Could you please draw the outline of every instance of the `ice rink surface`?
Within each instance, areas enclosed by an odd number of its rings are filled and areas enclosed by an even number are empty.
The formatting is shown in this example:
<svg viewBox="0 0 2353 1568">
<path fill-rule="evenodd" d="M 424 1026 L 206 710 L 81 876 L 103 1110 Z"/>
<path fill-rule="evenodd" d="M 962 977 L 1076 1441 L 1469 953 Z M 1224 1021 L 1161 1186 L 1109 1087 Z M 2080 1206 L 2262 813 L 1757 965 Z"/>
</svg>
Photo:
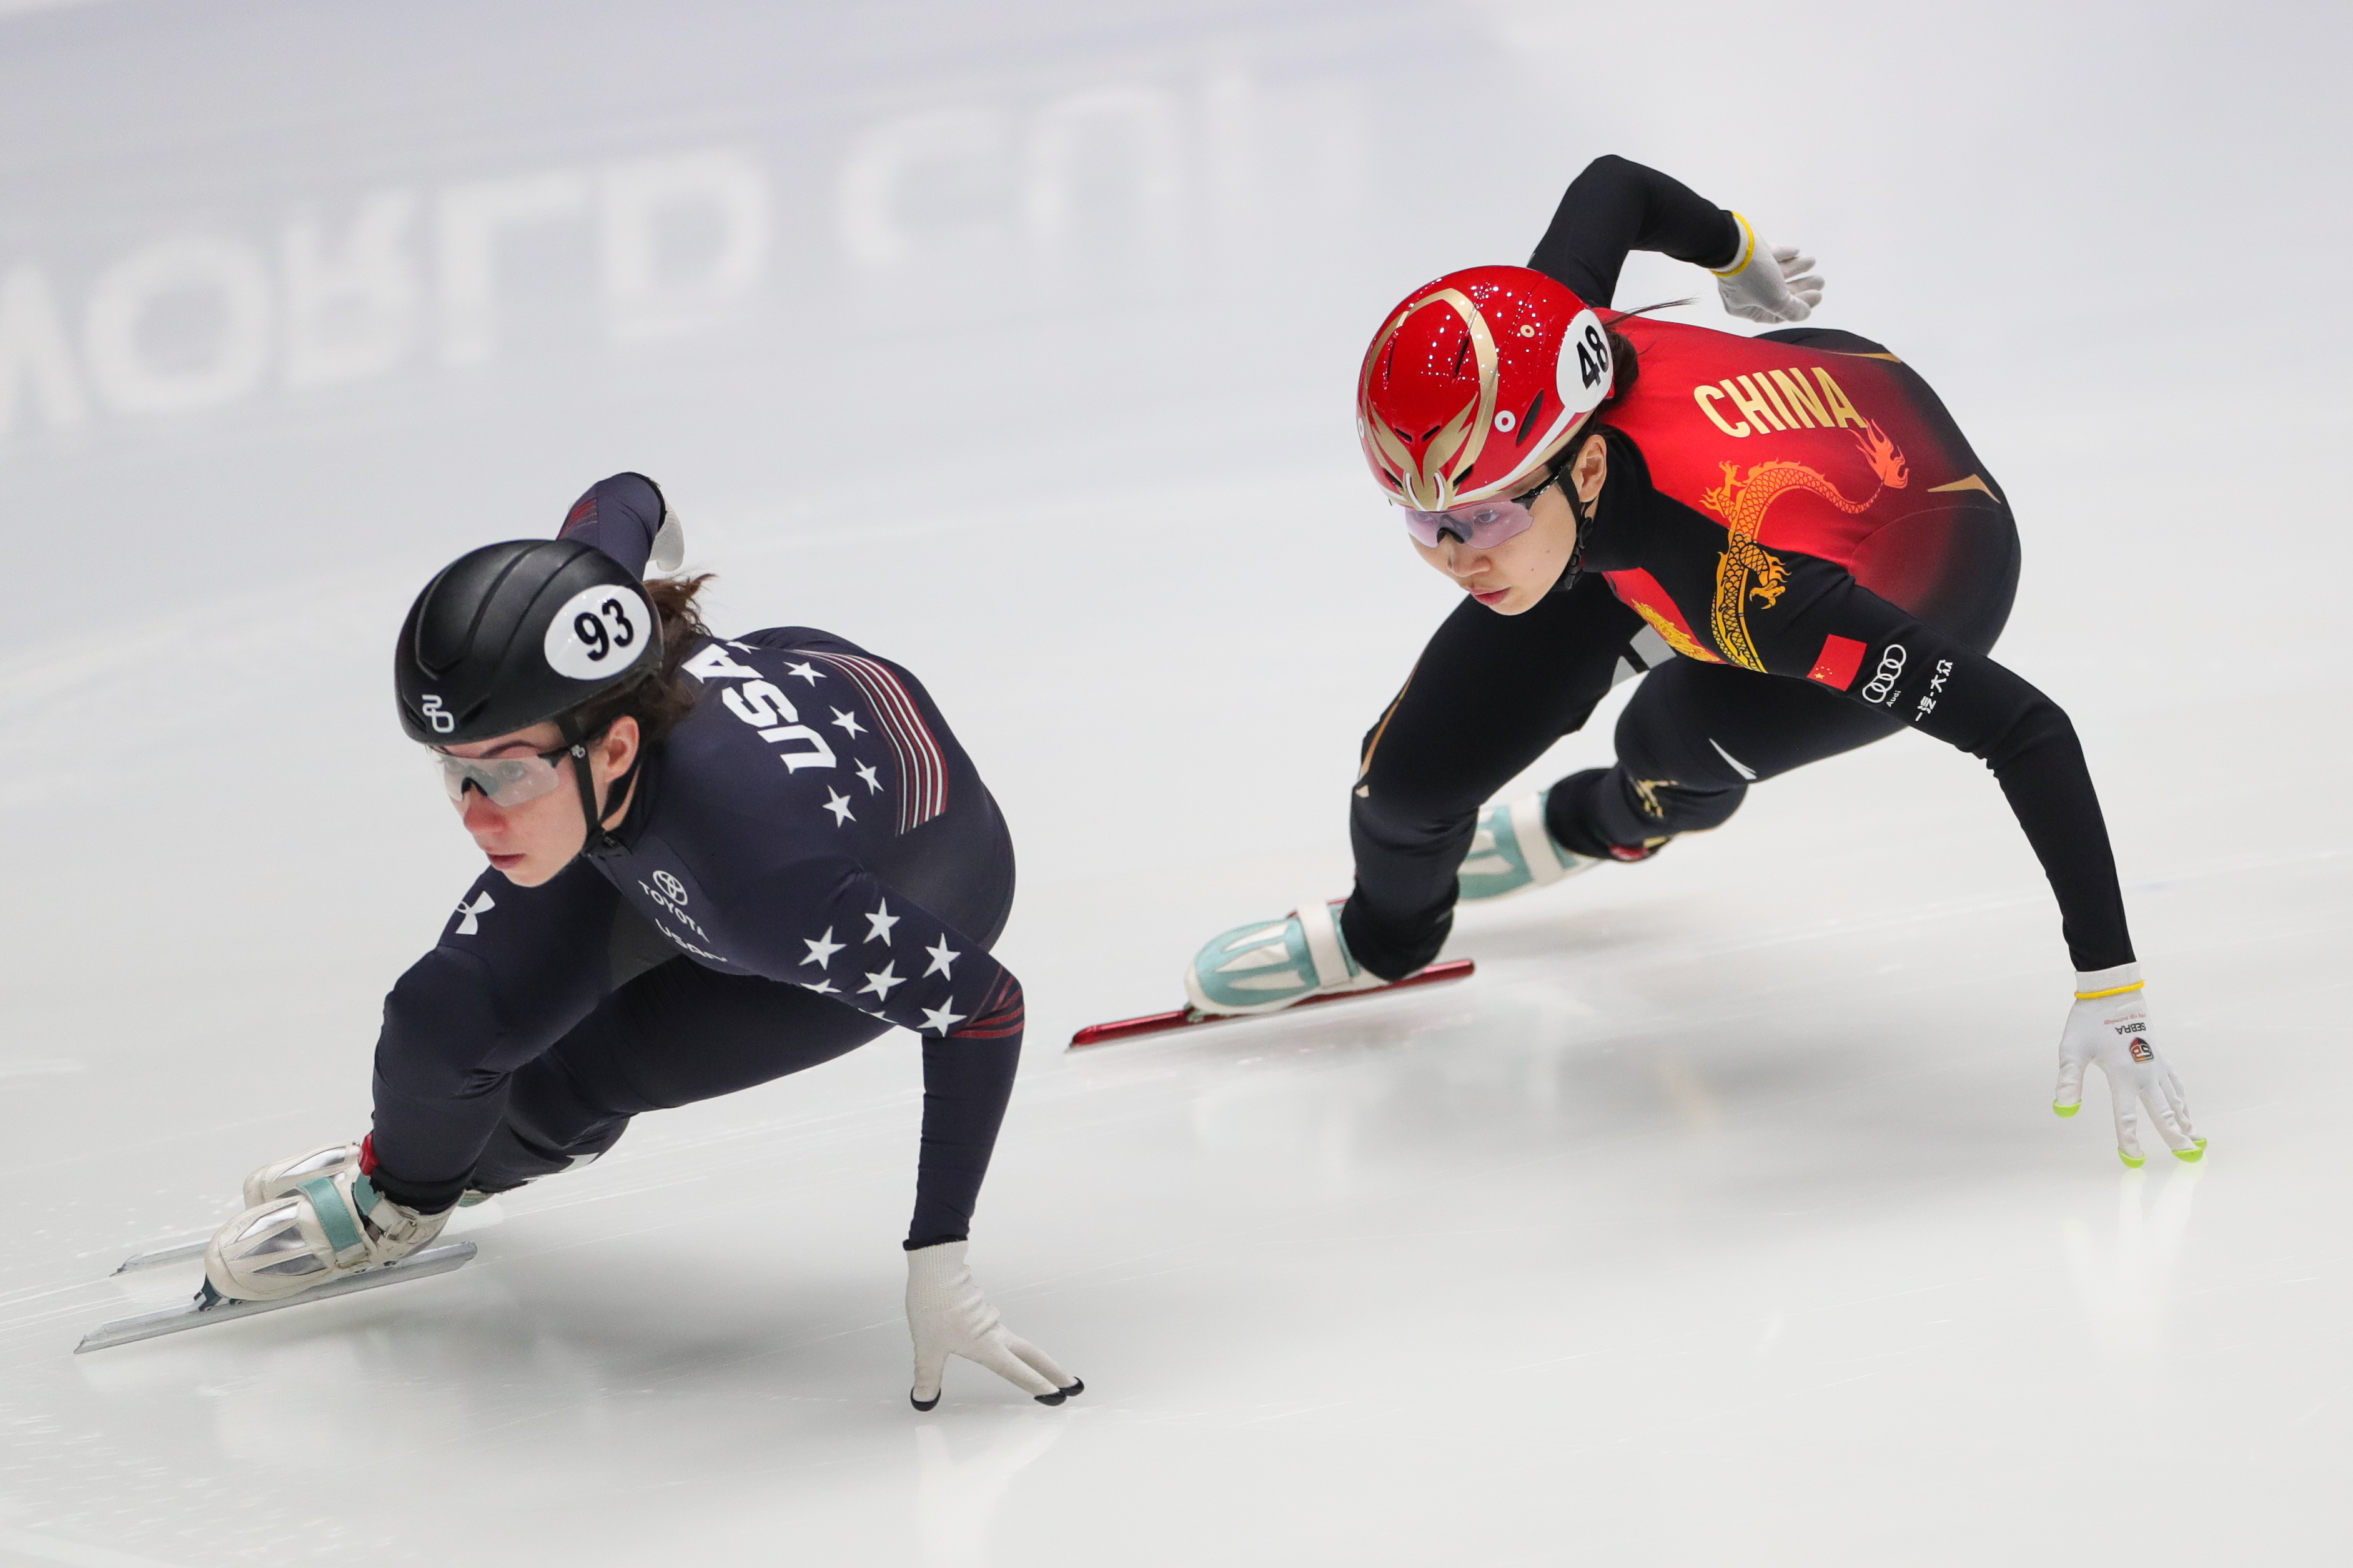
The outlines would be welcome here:
<svg viewBox="0 0 2353 1568">
<path fill-rule="evenodd" d="M 2353 1389 L 2344 1177 L 2353 688 L 2344 672 L 2348 404 L 2341 6 L 1590 7 L 1494 0 L 619 5 L 106 1 L 0 7 L 0 524 L 16 566 L 0 633 L 10 864 L 0 943 L 0 1563 L 2342 1563 Z M 1609 151 L 1658 165 L 1822 258 L 1828 323 L 1884 340 L 1936 385 L 2019 508 L 2028 565 L 2001 657 L 2069 707 L 2104 790 L 2158 1029 L 2212 1147 L 2204 1167 L 2118 1166 L 2102 1084 L 2073 1122 L 2046 1109 L 2070 976 L 2050 895 L 1994 784 L 1973 761 L 1909 734 L 1760 788 L 1725 830 L 1461 921 L 1468 985 L 1069 1056 L 1076 1025 L 1175 1005 L 1183 961 L 1211 932 L 1347 884 L 1345 808 L 1356 743 L 1451 600 L 1396 536 L 1354 453 L 1350 377 L 1383 308 L 1437 271 L 1525 256 L 1576 170 Z M 408 596 L 463 548 L 550 531 L 588 481 L 632 467 L 666 485 L 725 629 L 815 623 L 910 664 L 933 688 L 1006 806 L 1023 855 L 1023 897 L 1002 951 L 1029 989 L 1029 1049 L 973 1239 L 981 1283 L 1090 1389 L 1056 1411 L 960 1363 L 936 1413 L 909 1410 L 900 1258 L 919 1111 L 913 1041 L 895 1035 L 800 1079 L 642 1121 L 607 1161 L 466 1216 L 480 1258 L 458 1275 L 76 1359 L 81 1331 L 193 1289 L 195 1271 L 107 1279 L 123 1252 L 217 1224 L 249 1166 L 363 1128 L 380 996 L 434 934 L 478 862 L 393 719 L 385 656 Z M 1682 319 L 1725 326 L 1703 274 L 1646 258 L 1617 302 L 1704 296 Z M 1530 779 L 1606 759 L 1612 703 Z"/>
</svg>

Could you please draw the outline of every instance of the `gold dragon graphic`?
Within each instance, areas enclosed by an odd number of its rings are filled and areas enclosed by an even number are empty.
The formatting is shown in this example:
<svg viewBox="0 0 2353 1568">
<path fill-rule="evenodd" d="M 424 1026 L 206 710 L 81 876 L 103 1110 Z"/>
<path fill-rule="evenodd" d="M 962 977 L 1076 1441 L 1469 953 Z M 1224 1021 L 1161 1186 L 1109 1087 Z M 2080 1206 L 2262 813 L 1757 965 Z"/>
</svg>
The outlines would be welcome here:
<svg viewBox="0 0 2353 1568">
<path fill-rule="evenodd" d="M 1769 460 L 1751 467 L 1745 477 L 1737 477 L 1737 463 L 1723 461 L 1724 483 L 1704 493 L 1703 503 L 1727 520 L 1728 543 L 1719 559 L 1711 626 L 1718 647 L 1729 660 L 1757 672 L 1766 670 L 1746 626 L 1746 605 L 1752 597 L 1770 609 L 1787 587 L 1786 563 L 1757 543 L 1767 510 L 1782 495 L 1792 490 L 1808 490 L 1849 514 L 1864 511 L 1884 490 L 1906 488 L 1909 477 L 1902 451 L 1873 422 L 1864 430 L 1849 431 L 1880 483 L 1859 502 L 1847 500 L 1830 479 L 1812 468 L 1787 459 Z"/>
</svg>

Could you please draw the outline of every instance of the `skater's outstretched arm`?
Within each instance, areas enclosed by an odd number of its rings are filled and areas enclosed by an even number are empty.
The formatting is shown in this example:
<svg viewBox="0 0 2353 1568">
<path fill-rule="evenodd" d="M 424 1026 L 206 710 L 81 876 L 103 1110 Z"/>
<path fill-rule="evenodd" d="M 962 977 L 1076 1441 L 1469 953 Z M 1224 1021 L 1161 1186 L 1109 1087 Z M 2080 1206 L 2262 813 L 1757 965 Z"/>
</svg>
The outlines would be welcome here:
<svg viewBox="0 0 2353 1568">
<path fill-rule="evenodd" d="M 1813 681 L 1983 759 L 1994 772 L 2057 897 L 2069 951 L 2079 971 L 2098 971 L 2135 962 L 2116 866 L 2097 795 L 2075 731 L 2060 705 L 2008 668 L 1862 586 L 1842 567 L 1790 552 L 1780 602 L 1746 618 L 1758 658 L 1769 674 Z"/>
<path fill-rule="evenodd" d="M 2065 940 L 2077 972 L 2076 1003 L 2063 1034 L 2056 1110 L 2068 1117 L 2079 1107 L 2084 1068 L 2099 1065 L 2110 1079 L 2119 1152 L 2128 1165 L 2142 1163 L 2137 1121 L 2144 1105 L 2169 1150 L 2183 1160 L 2197 1160 L 2205 1146 L 2191 1128 L 2179 1082 L 2151 1039 L 2115 861 L 2099 800 L 2075 731 L 2061 706 L 2010 669 L 1910 616 L 1829 563 L 1790 554 L 1781 603 L 1749 617 L 1757 656 L 1772 675 L 1815 681 L 1987 761 L 2056 894 Z"/>
<path fill-rule="evenodd" d="M 657 546 L 670 515 L 663 494 L 651 479 L 635 472 L 624 472 L 597 482 L 575 502 L 558 536 L 598 548 L 637 575 L 644 576 L 658 552 Z M 677 565 L 665 550 L 659 565 L 666 570 Z"/>
<path fill-rule="evenodd" d="M 911 1401 L 921 1410 L 938 1404 L 946 1359 L 964 1356 L 1052 1405 L 1082 1391 L 1083 1384 L 1035 1346 L 1009 1332 L 974 1280 L 965 1258 L 971 1218 L 1013 1088 L 1026 1022 L 1021 984 L 982 946 L 860 866 L 776 867 L 765 907 L 791 913 L 762 925 L 737 945 L 746 963 L 772 978 L 787 980 L 923 1035 L 924 1091 L 916 1202 L 904 1246 L 909 1269 L 906 1308 L 914 1354 Z"/>
<path fill-rule="evenodd" d="M 1664 174 L 1620 156 L 1604 154 L 1588 164 L 1570 184 L 1527 265 L 1567 286 L 1589 305 L 1611 305 L 1625 259 L 1635 249 L 1655 252 L 1715 271 L 1725 310 L 1736 315 L 1760 321 L 1804 321 L 1821 296 L 1821 280 L 1811 274 L 1812 261 L 1792 247 L 1766 246 L 1741 216 L 1715 205 Z"/>
</svg>

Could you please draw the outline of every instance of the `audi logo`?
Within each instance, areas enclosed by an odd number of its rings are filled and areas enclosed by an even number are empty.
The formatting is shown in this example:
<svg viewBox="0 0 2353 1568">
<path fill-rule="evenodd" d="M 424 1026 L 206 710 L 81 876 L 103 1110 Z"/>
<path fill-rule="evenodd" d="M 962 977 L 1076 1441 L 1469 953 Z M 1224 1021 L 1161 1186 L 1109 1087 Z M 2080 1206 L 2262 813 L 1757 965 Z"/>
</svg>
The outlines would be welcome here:
<svg viewBox="0 0 2353 1568">
<path fill-rule="evenodd" d="M 1896 682 L 1905 666 L 1907 656 L 1906 648 L 1901 644 L 1891 644 L 1883 651 L 1873 678 L 1861 693 L 1864 700 L 1883 705 L 1893 697 Z"/>
</svg>

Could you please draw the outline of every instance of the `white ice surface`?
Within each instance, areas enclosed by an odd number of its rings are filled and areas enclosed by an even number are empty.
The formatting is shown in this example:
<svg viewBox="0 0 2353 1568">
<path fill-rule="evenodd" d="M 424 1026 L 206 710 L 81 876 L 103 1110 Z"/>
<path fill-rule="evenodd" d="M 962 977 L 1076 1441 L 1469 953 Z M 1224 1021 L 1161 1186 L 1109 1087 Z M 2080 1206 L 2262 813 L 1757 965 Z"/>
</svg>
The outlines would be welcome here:
<svg viewBox="0 0 2353 1568">
<path fill-rule="evenodd" d="M 2342 1562 L 2353 1396 L 2339 1127 L 2348 1093 L 2347 472 L 2344 13 L 2317 6 L 1651 8 L 1493 4 L 403 5 L 108 0 L 0 20 L 0 642 L 9 865 L 0 955 L 0 1563 L 2052 1563 Z M 1478 980 L 1409 998 L 1064 1057 L 1076 1025 L 1174 1005 L 1183 960 L 1210 932 L 1345 879 L 1345 801 L 1356 742 L 1450 599 L 1412 561 L 1355 467 L 1347 391 L 1380 309 L 1445 267 L 1523 257 L 1577 167 L 1610 150 L 1660 165 L 1822 258 L 1830 324 L 1883 338 L 1935 382 L 2019 506 L 2028 565 L 2003 657 L 2070 708 L 2104 788 L 2158 1031 L 2213 1149 L 2203 1168 L 2117 1166 L 2101 1086 L 2071 1122 L 2046 1109 L 2069 973 L 2048 892 L 1993 784 L 1973 762 L 1910 735 L 1759 788 L 1727 829 L 1461 921 Z M 456 1276 L 75 1359 L 80 1331 L 193 1289 L 193 1272 L 105 1279 L 122 1253 L 216 1223 L 249 1165 L 363 1126 L 378 999 L 473 874 L 470 849 L 392 721 L 384 656 L 406 598 L 449 555 L 490 538 L 548 532 L 587 481 L 634 466 L 669 487 L 724 626 L 825 625 L 921 671 L 1005 803 L 1023 854 L 1023 898 L 1002 951 L 1029 988 L 1029 1052 L 974 1237 L 975 1267 L 1013 1323 L 1088 1379 L 1082 1400 L 1050 1412 L 964 1364 L 932 1415 L 908 1409 L 899 1257 L 919 1110 L 913 1040 L 894 1036 L 807 1076 L 643 1121 L 607 1161 L 467 1217 L 480 1259 Z M 1641 260 L 1620 303 L 1710 291 L 1696 271 Z M 1606 758 L 1611 706 L 1530 779 Z M 347 249 L 362 212 L 385 226 L 371 262 Z"/>
</svg>

